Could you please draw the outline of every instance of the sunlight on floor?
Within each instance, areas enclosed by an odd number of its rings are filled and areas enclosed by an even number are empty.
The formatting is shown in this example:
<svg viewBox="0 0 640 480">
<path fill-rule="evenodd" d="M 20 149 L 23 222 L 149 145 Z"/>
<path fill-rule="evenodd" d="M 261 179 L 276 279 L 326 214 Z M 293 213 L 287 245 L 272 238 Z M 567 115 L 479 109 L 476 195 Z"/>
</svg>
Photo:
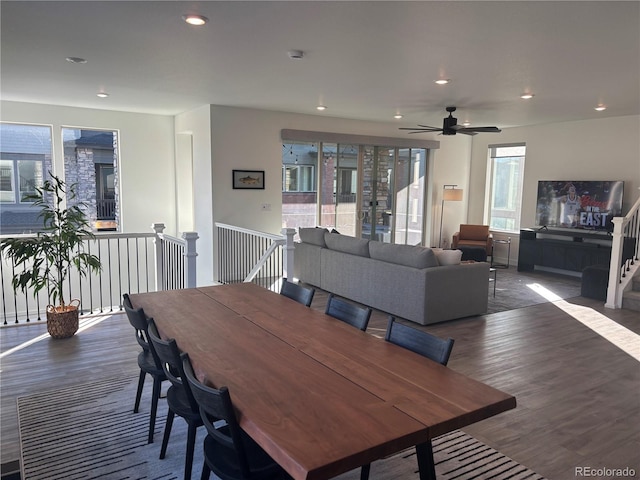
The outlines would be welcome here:
<svg viewBox="0 0 640 480">
<path fill-rule="evenodd" d="M 8 350 L 0 354 L 0 358 L 4 358 L 4 357 L 21 350 L 27 347 L 45 339 L 50 338 L 50 334 L 46 333 L 41 335 Z M 84 319 L 79 322 L 79 328 L 76 334 L 80 333 L 89 328 L 96 325 L 109 318 L 110 314 L 106 316 L 102 315 L 100 316 L 94 316 L 88 317 Z"/>
<path fill-rule="evenodd" d="M 625 352 L 640 362 L 640 335 L 615 322 L 604 315 L 588 307 L 572 304 L 564 300 L 553 292 L 538 284 L 529 284 L 528 287 L 551 302 L 556 306 Z"/>
</svg>

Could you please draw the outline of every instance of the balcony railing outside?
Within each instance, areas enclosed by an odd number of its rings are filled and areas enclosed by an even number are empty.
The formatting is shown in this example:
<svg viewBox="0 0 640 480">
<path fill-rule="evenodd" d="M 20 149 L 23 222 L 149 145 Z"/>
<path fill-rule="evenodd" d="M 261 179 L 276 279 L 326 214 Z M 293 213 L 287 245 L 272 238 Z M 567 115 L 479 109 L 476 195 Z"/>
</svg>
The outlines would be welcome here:
<svg viewBox="0 0 640 480">
<path fill-rule="evenodd" d="M 163 233 L 164 224 L 153 224 L 154 232 L 144 233 L 110 233 L 98 234 L 94 240 L 87 239 L 81 248 L 99 257 L 102 264 L 102 270 L 98 273 L 91 272 L 85 277 L 80 277 L 75 270 L 71 272 L 65 292 L 67 300 L 76 299 L 80 300 L 80 314 L 119 312 L 122 308 L 122 294 L 127 293 L 138 293 L 169 289 L 195 287 L 195 263 L 197 234 L 191 232 L 183 234 L 181 238 L 172 237 Z M 3 257 L 0 266 L 1 312 L 3 325 L 31 322 L 45 319 L 46 306 L 49 304 L 47 292 L 42 291 L 35 298 L 31 291 L 14 291 L 11 280 L 16 270 L 9 259 Z M 0 240 L 6 236 L 0 236 Z"/>
<path fill-rule="evenodd" d="M 217 255 L 217 264 L 216 281 L 225 284 L 247 282 L 252 282 L 274 291 L 278 291 L 282 277 L 287 277 L 287 271 L 293 273 L 294 229 L 283 229 L 281 236 L 219 223 L 216 223 Z"/>
</svg>

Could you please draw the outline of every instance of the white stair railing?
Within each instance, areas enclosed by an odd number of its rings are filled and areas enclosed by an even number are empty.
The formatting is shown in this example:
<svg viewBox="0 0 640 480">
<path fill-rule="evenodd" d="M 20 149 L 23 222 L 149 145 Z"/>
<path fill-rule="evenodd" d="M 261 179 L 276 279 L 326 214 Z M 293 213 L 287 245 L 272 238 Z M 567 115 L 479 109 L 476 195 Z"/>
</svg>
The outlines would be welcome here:
<svg viewBox="0 0 640 480">
<path fill-rule="evenodd" d="M 122 294 L 127 293 L 138 293 L 177 288 L 191 288 L 196 286 L 196 250 L 195 245 L 198 235 L 194 232 L 183 233 L 180 239 L 163 234 L 164 224 L 153 224 L 154 232 L 138 233 L 98 233 L 93 240 L 87 239 L 81 248 L 85 251 L 99 257 L 103 266 L 99 273 L 90 272 L 86 277 L 81 277 L 72 269 L 65 291 L 67 298 L 80 300 L 81 315 L 93 313 L 108 313 L 122 310 Z M 9 258 L 0 258 L 0 316 L 2 325 L 29 323 L 45 319 L 46 307 L 49 303 L 47 291 L 42 290 L 35 298 L 32 291 L 14 291 L 11 279 L 17 270 Z M 0 238 L 14 237 L 17 235 L 7 235 Z"/>
<path fill-rule="evenodd" d="M 253 282 L 275 291 L 279 289 L 280 282 L 283 277 L 288 278 L 288 271 L 293 275 L 294 247 L 293 237 L 295 233 L 294 229 L 286 228 L 282 230 L 282 235 L 276 235 L 216 222 L 216 254 L 217 262 L 216 281 L 222 284 L 248 282 Z"/>
<path fill-rule="evenodd" d="M 625 217 L 616 217 L 612 219 L 614 227 L 612 242 L 612 249 L 606 302 L 604 307 L 613 308 L 621 308 L 623 293 L 630 286 L 634 272 L 638 269 L 638 262 L 640 255 L 640 197 Z"/>
</svg>

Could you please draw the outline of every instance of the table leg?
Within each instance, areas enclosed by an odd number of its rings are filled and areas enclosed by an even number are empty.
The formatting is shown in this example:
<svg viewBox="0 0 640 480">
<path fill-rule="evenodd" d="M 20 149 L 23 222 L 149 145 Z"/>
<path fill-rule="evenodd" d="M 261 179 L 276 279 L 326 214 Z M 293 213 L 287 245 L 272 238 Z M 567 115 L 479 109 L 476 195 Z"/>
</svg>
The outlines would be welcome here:
<svg viewBox="0 0 640 480">
<path fill-rule="evenodd" d="M 420 480 L 436 480 L 435 467 L 431 441 L 430 441 L 416 445 L 416 454 L 418 463 Z"/>
</svg>

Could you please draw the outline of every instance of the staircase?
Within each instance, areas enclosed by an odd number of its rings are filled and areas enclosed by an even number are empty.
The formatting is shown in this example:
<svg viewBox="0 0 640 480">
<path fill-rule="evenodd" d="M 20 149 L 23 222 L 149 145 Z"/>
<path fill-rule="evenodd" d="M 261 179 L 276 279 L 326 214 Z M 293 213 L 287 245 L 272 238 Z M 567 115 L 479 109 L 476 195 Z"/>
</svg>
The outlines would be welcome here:
<svg viewBox="0 0 640 480">
<path fill-rule="evenodd" d="M 640 269 L 634 276 L 632 280 L 632 289 L 627 291 L 623 295 L 622 308 L 623 308 L 640 312 Z"/>
</svg>

